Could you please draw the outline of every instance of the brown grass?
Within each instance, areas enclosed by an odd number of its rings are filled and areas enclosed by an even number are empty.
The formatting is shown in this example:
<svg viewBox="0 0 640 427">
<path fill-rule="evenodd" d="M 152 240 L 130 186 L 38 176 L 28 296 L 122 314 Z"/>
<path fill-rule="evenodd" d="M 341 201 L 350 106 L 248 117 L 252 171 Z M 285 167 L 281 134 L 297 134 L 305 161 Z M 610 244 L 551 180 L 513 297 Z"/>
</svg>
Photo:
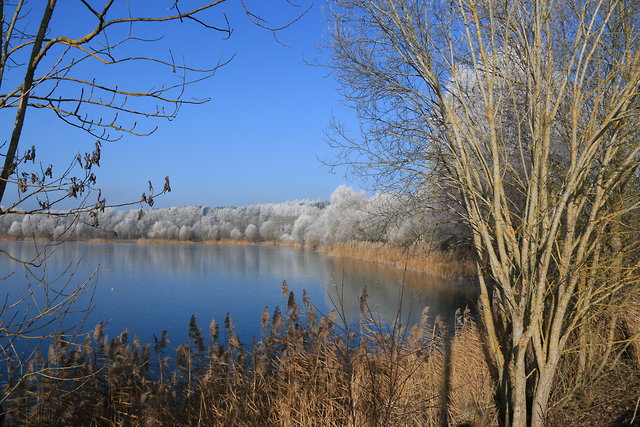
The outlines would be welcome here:
<svg viewBox="0 0 640 427">
<path fill-rule="evenodd" d="M 235 245 L 239 246 L 250 245 L 259 245 L 275 246 L 298 247 L 303 249 L 304 245 L 297 242 L 287 241 L 261 241 L 255 242 L 243 240 L 231 239 L 193 241 L 170 239 L 153 239 L 149 238 L 129 239 L 97 239 L 76 240 L 79 241 L 84 241 L 92 243 L 106 243 L 110 242 L 125 243 L 148 244 L 180 244 L 191 245 L 195 244 L 214 245 Z"/>
<path fill-rule="evenodd" d="M 637 298 L 633 303 L 629 305 L 625 312 L 624 317 L 625 327 L 628 337 L 631 341 L 631 352 L 637 367 L 640 371 L 640 302 Z"/>
<path fill-rule="evenodd" d="M 195 244 L 218 245 L 263 245 L 276 246 L 299 247 L 306 247 L 299 242 L 289 241 L 251 241 L 232 239 L 210 240 L 199 241 L 191 240 L 163 239 L 142 238 L 134 239 L 102 238 L 69 238 L 65 238 L 60 241 L 71 242 L 109 243 L 111 242 L 118 243 L 151 244 L 183 244 L 190 245 Z M 57 241 L 50 238 L 43 237 L 17 238 L 5 235 L 0 235 L 0 241 L 21 241 L 25 240 L 32 241 L 44 242 Z"/>
<path fill-rule="evenodd" d="M 352 241 L 344 243 L 338 243 L 334 245 L 321 247 L 321 251 L 332 256 L 345 257 L 369 261 L 404 270 L 429 274 L 449 278 L 464 278 L 475 277 L 476 273 L 475 262 L 470 254 L 460 251 L 443 251 L 426 244 L 417 244 L 407 247 L 403 247 L 381 242 L 367 242 Z"/>
<path fill-rule="evenodd" d="M 451 370 L 450 415 L 453 425 L 464 425 L 489 426 L 498 425 L 498 413 L 494 404 L 495 383 L 490 373 L 490 369 L 487 363 L 480 334 L 474 321 L 467 319 L 458 326 L 452 345 Z"/>
<path fill-rule="evenodd" d="M 241 346 L 228 318 L 221 329 L 214 322 L 206 339 L 192 318 L 189 327 L 191 342 L 170 350 L 162 336 L 154 345 L 143 344 L 125 332 L 113 339 L 106 337 L 101 325 L 83 342 L 74 344 L 60 337 L 53 342 L 46 358 L 37 356 L 26 364 L 26 373 L 9 367 L 2 402 L 6 425 L 155 425 L 322 426 L 404 425 L 441 426 L 445 416 L 448 423 L 468 422 L 483 426 L 494 423 L 493 386 L 480 346 L 478 330 L 470 319 L 461 319 L 450 345 L 446 345 L 448 335 L 444 327 L 426 317 L 410 331 L 381 332 L 368 313 L 364 312 L 358 331 L 347 332 L 335 326 L 333 314 L 317 319 L 311 305 L 298 306 L 291 294 L 285 312 L 264 313 L 261 337 L 252 347 Z"/>
</svg>

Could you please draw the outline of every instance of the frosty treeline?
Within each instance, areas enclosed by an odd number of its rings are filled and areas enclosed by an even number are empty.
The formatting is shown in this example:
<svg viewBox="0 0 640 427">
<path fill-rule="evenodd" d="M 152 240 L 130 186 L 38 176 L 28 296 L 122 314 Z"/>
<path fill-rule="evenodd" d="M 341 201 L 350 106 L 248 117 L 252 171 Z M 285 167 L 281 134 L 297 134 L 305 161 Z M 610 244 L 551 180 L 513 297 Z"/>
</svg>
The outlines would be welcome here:
<svg viewBox="0 0 640 427">
<path fill-rule="evenodd" d="M 413 209 L 409 215 L 406 208 L 408 203 L 423 206 L 416 198 L 396 193 L 379 193 L 369 197 L 363 192 L 341 185 L 332 194 L 330 200 L 305 200 L 268 204 L 260 204 L 241 207 L 212 207 L 190 206 L 143 210 L 121 210 L 109 208 L 100 213 L 98 226 L 92 225 L 92 218 L 85 214 L 59 217 L 54 214 L 22 215 L 6 215 L 0 219 L 0 236 L 21 239 L 37 238 L 44 239 L 154 239 L 188 241 L 214 241 L 230 239 L 234 240 L 296 242 L 312 246 L 322 245 L 353 240 L 401 243 L 417 240 L 427 240 L 441 243 L 453 234 L 455 225 L 450 224 L 438 210 Z"/>
</svg>

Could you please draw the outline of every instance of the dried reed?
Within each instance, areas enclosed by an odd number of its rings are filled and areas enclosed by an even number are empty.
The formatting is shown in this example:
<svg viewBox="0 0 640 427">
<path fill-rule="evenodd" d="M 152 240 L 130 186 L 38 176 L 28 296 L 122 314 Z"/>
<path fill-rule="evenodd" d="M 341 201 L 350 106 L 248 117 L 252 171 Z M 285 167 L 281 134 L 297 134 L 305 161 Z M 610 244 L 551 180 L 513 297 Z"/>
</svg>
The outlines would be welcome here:
<svg viewBox="0 0 640 427">
<path fill-rule="evenodd" d="M 338 243 L 331 246 L 326 246 L 319 248 L 323 252 L 332 256 L 351 258 L 369 261 L 411 271 L 423 273 L 449 278 L 466 278 L 475 277 L 476 273 L 475 261 L 469 253 L 459 250 L 442 251 L 426 244 L 417 244 L 406 247 L 379 242 L 350 241 L 343 243 Z"/>
<path fill-rule="evenodd" d="M 166 331 L 153 344 L 144 344 L 136 337 L 131 341 L 128 330 L 110 340 L 101 325 L 78 343 L 59 337 L 51 343 L 47 358 L 38 355 L 28 363 L 28 372 L 7 369 L 4 387 L 5 398 L 2 407 L 6 425 L 130 425 L 134 426 L 193 425 L 294 425 L 359 426 L 442 425 L 444 416 L 447 422 L 471 422 L 486 426 L 496 419 L 492 402 L 493 384 L 481 350 L 477 329 L 469 318 L 461 318 L 450 345 L 446 345 L 450 337 L 441 322 L 432 322 L 425 313 L 421 322 L 409 331 L 397 326 L 389 330 L 375 322 L 363 297 L 361 322 L 357 330 L 346 330 L 337 324 L 334 311 L 326 316 L 318 316 L 305 294 L 301 305 L 290 291 L 283 299 L 285 308 L 263 313 L 261 334 L 251 346 L 241 345 L 229 314 L 220 328 L 214 319 L 205 335 L 192 317 L 189 323 L 189 342 L 170 349 Z"/>
</svg>

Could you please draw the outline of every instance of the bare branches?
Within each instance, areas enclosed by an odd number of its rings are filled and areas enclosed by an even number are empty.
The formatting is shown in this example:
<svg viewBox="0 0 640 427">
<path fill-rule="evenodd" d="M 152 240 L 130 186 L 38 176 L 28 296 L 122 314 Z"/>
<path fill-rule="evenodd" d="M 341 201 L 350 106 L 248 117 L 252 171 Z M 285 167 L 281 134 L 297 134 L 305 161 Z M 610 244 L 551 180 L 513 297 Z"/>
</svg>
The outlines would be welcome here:
<svg viewBox="0 0 640 427">
<path fill-rule="evenodd" d="M 108 203 L 97 184 L 97 170 L 100 166 L 102 142 L 116 140 L 128 135 L 139 136 L 149 135 L 156 130 L 158 120 L 172 120 L 184 104 L 198 105 L 209 101 L 207 95 L 191 97 L 188 88 L 213 76 L 218 69 L 232 60 L 233 56 L 193 65 L 171 48 L 160 50 L 158 44 L 171 33 L 189 26 L 227 39 L 233 32 L 225 11 L 219 10 L 225 0 L 189 2 L 172 1 L 168 9 L 156 2 L 139 2 L 131 5 L 122 1 L 57 0 L 35 1 L 26 8 L 23 0 L 12 2 L 0 1 L 0 108 L 16 118 L 5 127 L 6 134 L 0 146 L 0 156 L 4 157 L 0 180 L 0 220 L 10 214 L 24 215 L 24 220 L 29 223 L 32 214 L 47 216 L 51 220 L 61 217 L 72 220 L 57 226 L 53 238 L 40 245 L 32 231 L 36 252 L 25 260 L 1 250 L 0 255 L 22 264 L 25 270 L 25 292 L 19 297 L 8 298 L 0 308 L 0 361 L 10 367 L 17 364 L 20 369 L 17 383 L 7 384 L 0 396 L 0 412 L 3 417 L 2 403 L 29 378 L 28 368 L 21 363 L 34 354 L 25 354 L 17 343 L 55 337 L 54 345 L 65 343 L 65 317 L 75 310 L 87 314 L 91 306 L 76 307 L 80 297 L 89 291 L 96 277 L 95 273 L 80 285 L 73 282 L 74 272 L 68 271 L 68 276 L 52 279 L 47 276 L 46 261 L 50 249 L 71 236 L 77 224 L 88 222 L 91 227 L 100 227 L 100 215 L 106 208 L 136 205 L 153 207 L 155 198 L 172 190 L 168 176 L 156 191 L 152 185 L 136 201 Z M 36 155 L 36 146 L 25 149 L 20 146 L 23 128 L 28 125 L 27 111 L 34 108 L 49 111 L 64 123 L 82 130 L 96 139 L 94 149 L 71 157 L 68 165 L 50 164 Z M 274 28 L 260 25 L 274 33 L 289 26 Z M 60 209 L 65 201 L 72 201 L 72 208 Z M 13 198 L 7 198 L 8 190 L 14 191 Z M 53 371 L 38 372 L 45 377 Z M 78 19 L 71 26 L 68 19 Z M 7 277 L 12 274 L 4 271 L 1 275 Z"/>
<path fill-rule="evenodd" d="M 97 140 L 93 151 L 77 155 L 62 173 L 54 177 L 53 165 L 45 168 L 40 164 L 39 171 L 21 172 L 22 165 L 29 161 L 35 164 L 35 146 L 27 151 L 14 165 L 13 175 L 19 177 L 15 180 L 8 180 L 8 183 L 14 184 L 18 190 L 16 199 L 1 211 L 0 215 L 13 214 L 41 214 L 54 217 L 77 216 L 83 213 L 88 213 L 93 219 L 91 226 L 99 226 L 99 213 L 104 211 L 106 207 L 120 207 L 136 205 L 147 205 L 152 206 L 154 198 L 171 191 L 169 177 L 165 177 L 163 190 L 155 192 L 151 190 L 149 194 L 143 193 L 139 200 L 121 203 L 109 204 L 96 186 L 97 180 L 94 169 L 100 166 L 101 152 L 101 142 Z M 70 209 L 58 210 L 54 208 L 65 200 L 77 200 L 77 206 Z M 97 191 L 97 202 L 89 202 L 89 196 Z M 28 210 L 22 206 L 32 205 Z"/>
<path fill-rule="evenodd" d="M 269 31 L 271 32 L 276 42 L 284 46 L 288 46 L 277 38 L 278 33 L 288 28 L 293 25 L 309 12 L 313 5 L 311 2 L 305 9 L 302 5 L 292 3 L 288 0 L 285 1 L 291 6 L 298 8 L 303 8 L 303 10 L 297 14 L 294 18 L 289 20 L 284 24 L 277 26 L 270 25 L 266 20 L 253 12 L 250 7 L 247 6 L 246 0 L 240 0 L 241 3 L 246 15 L 254 25 Z"/>
<path fill-rule="evenodd" d="M 82 6 L 89 10 L 97 21 L 94 28 L 78 39 L 64 36 L 45 37 L 44 31 L 49 27 L 49 21 L 57 5 L 55 1 L 49 3 L 42 20 L 40 36 L 12 45 L 11 32 L 19 21 L 26 25 L 21 34 L 28 34 L 28 21 L 20 20 L 21 2 L 16 6 L 14 17 L 10 23 L 0 64 L 0 72 L 4 73 L 5 65 L 15 57 L 19 57 L 24 49 L 32 47 L 32 55 L 26 64 L 27 78 L 20 87 L 4 92 L 0 97 L 0 108 L 16 106 L 17 117 L 24 116 L 24 111 L 30 106 L 52 109 L 58 117 L 70 124 L 85 130 L 93 136 L 105 140 L 119 139 L 122 134 L 147 135 L 154 130 L 138 132 L 136 124 L 118 124 L 123 118 L 116 115 L 114 120 L 105 124 L 101 118 L 92 118 L 84 111 L 90 105 L 146 117 L 173 118 L 182 103 L 200 103 L 206 100 L 183 100 L 184 88 L 213 75 L 216 69 L 229 61 L 220 61 L 209 68 L 195 68 L 169 61 L 153 57 L 118 55 L 119 51 L 126 52 L 127 46 L 133 42 L 154 42 L 135 37 L 130 33 L 115 32 L 115 41 L 109 42 L 109 27 L 142 23 L 164 23 L 193 17 L 198 25 L 204 28 L 231 33 L 228 24 L 226 29 L 209 25 L 194 16 L 216 7 L 222 0 L 207 3 L 187 11 L 165 16 L 145 16 L 108 19 L 114 6 L 114 0 L 108 0 L 99 12 L 85 1 L 81 1 Z M 155 65 L 182 74 L 179 82 L 159 89 L 129 91 L 120 89 L 117 85 L 97 83 L 95 79 L 90 80 L 72 76 L 75 68 L 90 59 L 96 60 L 104 65 L 113 66 L 129 63 L 142 63 Z M 139 110 L 139 106 L 123 109 L 129 98 L 147 99 L 158 104 L 150 111 Z M 58 56 L 54 63 L 45 65 L 48 70 L 40 76 L 35 76 L 35 70 L 40 69 L 41 61 L 48 55 Z M 15 140 L 9 144 L 5 167 L 12 162 L 16 144 Z M 18 119 L 15 128 L 15 139 L 20 137 L 23 119 Z M 97 91 L 113 94 L 112 100 L 104 102 Z M 108 44 L 96 43 L 98 35 L 103 36 Z M 60 107 L 62 103 L 73 104 L 73 108 Z M 162 104 L 172 107 L 166 114 Z M 5 188 L 0 183 L 0 200 Z M 72 57 L 77 51 L 83 54 L 78 58 Z M 188 77 L 186 73 L 193 73 L 200 76 Z M 42 102 L 30 103 L 30 98 Z M 100 132 L 95 131 L 95 127 L 102 128 Z M 109 130 L 115 131 L 116 135 L 112 136 Z M 65 94 L 65 99 L 59 97 L 61 93 Z M 58 46 L 63 49 L 54 52 Z"/>
<path fill-rule="evenodd" d="M 159 58 L 126 54 L 131 43 L 152 43 L 157 40 L 144 39 L 131 35 L 133 23 L 164 23 L 193 17 L 197 25 L 209 30 L 231 33 L 226 19 L 226 28 L 215 27 L 196 17 L 220 4 L 222 0 L 207 3 L 187 11 L 163 16 L 124 17 L 109 19 L 114 12 L 115 0 L 106 1 L 100 10 L 83 0 L 78 3 L 90 12 L 97 21 L 94 28 L 81 37 L 73 38 L 64 36 L 50 37 L 50 21 L 57 6 L 56 0 L 48 2 L 41 19 L 37 35 L 30 36 L 30 15 L 37 12 L 23 12 L 22 1 L 16 4 L 10 21 L 3 24 L 3 41 L 0 59 L 0 78 L 8 68 L 13 73 L 24 71 L 25 76 L 21 84 L 0 94 L 0 108 L 16 108 L 16 119 L 12 135 L 7 146 L 0 182 L 0 199 L 2 201 L 8 181 L 18 185 L 20 194 L 26 192 L 24 177 L 9 178 L 15 171 L 16 155 L 27 108 L 42 108 L 50 110 L 60 119 L 69 125 L 82 129 L 92 136 L 105 142 L 119 139 L 125 134 L 149 136 L 158 126 L 142 130 L 132 117 L 163 119 L 174 119 L 182 104 L 197 104 L 208 102 L 208 98 L 196 99 L 184 99 L 185 88 L 212 76 L 218 68 L 232 60 L 221 60 L 207 68 L 197 68 L 175 63 L 172 55 L 170 61 Z M 75 71 L 89 61 L 97 61 L 104 66 L 122 66 L 128 64 L 145 64 L 169 70 L 177 81 L 157 88 L 132 90 L 124 89 L 117 83 L 107 82 L 101 83 L 95 78 L 88 79 Z M 94 177 L 86 177 L 78 182 L 59 180 L 58 185 L 67 186 L 71 194 L 76 193 L 78 183 Z M 128 32 L 115 32 L 111 38 L 107 30 L 123 25 L 130 26 Z M 22 64 L 24 49 L 31 49 L 31 56 Z M 26 198 L 19 197 L 19 201 L 4 211 L 15 211 L 14 207 Z M 40 186 L 36 193 L 50 190 L 51 186 Z M 103 36 L 106 43 L 98 42 L 97 35 Z M 56 59 L 44 62 L 45 55 Z M 4 85 L 13 80 L 1 80 Z M 41 74 L 36 73 L 42 68 L 46 71 Z M 47 209 L 52 203 L 44 202 Z M 27 198 L 34 196 L 32 191 Z M 143 102 L 132 102 L 138 99 Z"/>
<path fill-rule="evenodd" d="M 603 2 L 587 0 L 568 4 L 557 2 L 432 2 L 393 0 L 343 0 L 336 4 L 332 45 L 334 67 L 348 101 L 357 109 L 363 123 L 363 139 L 348 139 L 337 133 L 338 144 L 352 156 L 352 165 L 386 178 L 406 174 L 410 181 L 448 193 L 463 207 L 464 217 L 472 231 L 479 264 L 482 312 L 491 351 L 509 408 L 504 408 L 505 423 L 539 425 L 545 415 L 556 369 L 575 328 L 584 323 L 587 310 L 627 296 L 632 280 L 621 276 L 622 271 L 638 277 L 637 250 L 620 243 L 620 220 L 638 212 L 637 175 L 640 165 L 640 106 L 637 95 L 640 89 L 640 21 L 625 11 L 638 9 L 638 2 Z M 606 266 L 616 273 L 609 279 L 587 273 Z"/>
<path fill-rule="evenodd" d="M 169 50 L 167 55 L 155 53 L 154 47 L 165 35 L 143 37 L 136 34 L 149 34 L 145 31 L 156 26 L 190 25 L 208 32 L 213 31 L 227 38 L 233 33 L 226 12 L 218 11 L 224 0 L 209 1 L 184 9 L 184 4 L 174 1 L 168 11 L 153 5 L 131 11 L 115 0 L 106 0 L 100 5 L 84 0 L 77 0 L 77 8 L 70 11 L 85 17 L 90 28 L 80 35 L 68 36 L 64 28 L 57 24 L 56 18 L 67 11 L 69 5 L 50 0 L 43 12 L 37 8 L 26 11 L 21 0 L 14 6 L 2 5 L 12 10 L 3 11 L 3 42 L 0 54 L 0 91 L 0 108 L 15 109 L 16 118 L 12 136 L 6 145 L 5 162 L 0 179 L 0 201 L 2 200 L 16 154 L 27 108 L 36 108 L 49 110 L 62 121 L 102 141 L 112 141 L 120 139 L 125 135 L 143 136 L 152 134 L 157 128 L 156 124 L 146 124 L 151 119 L 172 120 L 184 104 L 199 104 L 209 101 L 208 97 L 189 98 L 186 91 L 188 87 L 213 76 L 218 69 L 232 60 L 233 56 L 222 59 L 201 68 L 177 61 L 173 51 Z M 138 79 L 121 82 L 104 73 L 87 73 L 90 67 L 107 67 L 115 72 L 131 72 L 142 67 L 149 78 L 145 82 Z M 289 21 L 277 27 L 271 26 L 253 14 L 243 2 L 242 7 L 251 21 L 274 34 L 288 27 L 301 18 L 309 9 L 305 9 Z M 18 84 L 12 79 L 1 79 L 10 70 L 12 75 L 24 72 L 25 78 Z M 35 28 L 32 19 L 42 12 L 39 29 Z M 135 54 L 148 51 L 149 55 Z"/>
<path fill-rule="evenodd" d="M 179 60 L 172 49 L 159 54 L 156 46 L 171 30 L 170 25 L 189 25 L 208 33 L 212 31 L 228 38 L 232 31 L 227 15 L 220 7 L 224 0 L 198 2 L 186 8 L 177 0 L 166 10 L 154 3 L 131 9 L 117 0 L 106 0 L 97 3 L 84 0 L 61 3 L 51 0 L 31 8 L 25 8 L 23 0 L 19 0 L 14 4 L 0 3 L 2 10 L 0 26 L 0 106 L 15 114 L 14 123 L 0 153 L 5 158 L 0 174 L 0 202 L 5 201 L 7 184 L 16 190 L 10 205 L 1 207 L 0 213 L 40 213 L 50 215 L 76 214 L 93 210 L 96 215 L 108 205 L 99 191 L 96 203 L 89 203 L 87 197 L 92 190 L 97 190 L 95 168 L 99 167 L 100 141 L 115 141 L 126 135 L 143 136 L 152 134 L 158 127 L 149 120 L 172 120 L 184 104 L 198 105 L 209 101 L 207 96 L 190 97 L 187 88 L 213 76 L 218 69 L 232 60 L 233 56 L 201 66 L 194 66 Z M 35 148 L 22 153 L 18 150 L 27 111 L 31 108 L 48 110 L 66 124 L 81 129 L 98 140 L 96 151 L 73 158 L 65 169 L 35 162 Z M 148 193 L 135 202 L 110 204 L 116 206 L 135 204 L 152 205 L 155 197 L 171 189 L 167 178 L 162 192 Z M 57 18 L 79 15 L 80 34 L 71 35 L 71 30 Z M 69 198 L 78 200 L 79 207 L 62 211 L 54 210 L 55 206 Z M 262 20 L 260 26 L 274 33 L 286 28 L 306 13 L 307 9 L 287 23 L 278 27 L 270 27 Z M 117 73 L 138 74 L 135 78 L 121 79 Z M 150 36 L 148 30 L 156 27 L 163 31 Z M 242 8 L 248 16 L 254 16 L 243 3 Z"/>
</svg>

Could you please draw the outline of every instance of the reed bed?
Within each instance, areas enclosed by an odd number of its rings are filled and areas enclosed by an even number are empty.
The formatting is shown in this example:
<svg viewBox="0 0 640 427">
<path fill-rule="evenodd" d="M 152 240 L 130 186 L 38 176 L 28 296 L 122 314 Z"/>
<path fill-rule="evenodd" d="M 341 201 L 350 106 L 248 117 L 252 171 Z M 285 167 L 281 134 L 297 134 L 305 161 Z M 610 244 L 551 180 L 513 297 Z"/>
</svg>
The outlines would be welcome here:
<svg viewBox="0 0 640 427">
<path fill-rule="evenodd" d="M 495 425 L 494 386 L 481 350 L 478 330 L 467 314 L 459 314 L 456 330 L 449 333 L 441 322 L 430 319 L 426 310 L 421 322 L 409 330 L 396 326 L 388 327 L 374 322 L 363 295 L 361 323 L 349 329 L 339 325 L 335 311 L 326 316 L 318 316 L 305 294 L 301 305 L 291 292 L 282 308 L 263 312 L 261 333 L 250 346 L 241 344 L 229 314 L 222 325 L 213 320 L 204 334 L 192 316 L 189 325 L 189 342 L 171 348 L 166 333 L 145 345 L 126 331 L 111 339 L 101 324 L 81 341 L 59 336 L 52 342 L 46 355 L 40 354 L 18 367 L 9 363 L 3 377 L 2 412 L 5 425 L 121 426 L 225 425 L 244 426 L 343 426 L 382 425 L 386 426 L 476 425 Z"/>
<path fill-rule="evenodd" d="M 631 304 L 626 309 L 624 315 L 624 320 L 626 328 L 626 334 L 630 339 L 631 350 L 632 356 L 637 367 L 640 371 L 640 297 L 633 300 Z"/>
<path fill-rule="evenodd" d="M 320 250 L 328 255 L 351 258 L 369 261 L 390 266 L 404 270 L 430 274 L 447 278 L 471 278 L 476 276 L 476 268 L 473 256 L 468 252 L 461 250 L 441 250 L 427 244 L 414 244 L 410 246 L 401 246 L 380 242 L 349 241 L 344 243 L 337 243 L 333 245 L 321 247 Z"/>
</svg>

